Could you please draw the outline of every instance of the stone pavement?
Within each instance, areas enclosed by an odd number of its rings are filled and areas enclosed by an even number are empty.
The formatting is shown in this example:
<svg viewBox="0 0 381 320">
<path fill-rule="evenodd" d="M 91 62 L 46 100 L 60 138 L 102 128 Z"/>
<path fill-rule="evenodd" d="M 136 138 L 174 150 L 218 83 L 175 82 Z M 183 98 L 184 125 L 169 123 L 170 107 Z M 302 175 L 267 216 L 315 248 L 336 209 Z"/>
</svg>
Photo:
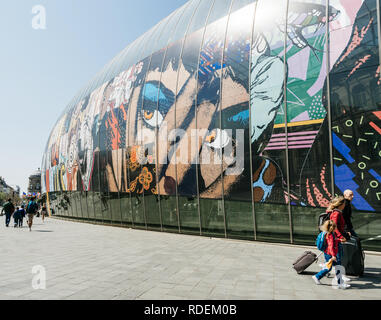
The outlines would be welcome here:
<svg viewBox="0 0 381 320">
<path fill-rule="evenodd" d="M 319 266 L 314 264 L 307 270 L 307 274 L 299 275 L 291 268 L 293 262 L 306 248 L 318 251 L 313 248 L 295 246 L 212 238 L 155 232 L 81 223 L 48 218 L 44 225 L 37 217 L 31 233 L 26 226 L 22 229 L 4 228 L 4 215 L 0 220 L 0 299 L 121 299 L 125 300 L 142 299 L 223 299 L 276 299 L 381 299 L 381 254 L 367 254 L 365 275 L 360 279 L 353 277 L 352 286 L 349 290 L 334 290 L 330 285 L 331 279 L 325 278 L 320 286 L 314 284 L 311 275 L 319 270 Z M 36 283 L 36 277 L 42 275 L 40 270 L 32 272 L 34 266 L 42 266 L 46 272 L 46 289 L 34 289 L 31 282 Z"/>
</svg>

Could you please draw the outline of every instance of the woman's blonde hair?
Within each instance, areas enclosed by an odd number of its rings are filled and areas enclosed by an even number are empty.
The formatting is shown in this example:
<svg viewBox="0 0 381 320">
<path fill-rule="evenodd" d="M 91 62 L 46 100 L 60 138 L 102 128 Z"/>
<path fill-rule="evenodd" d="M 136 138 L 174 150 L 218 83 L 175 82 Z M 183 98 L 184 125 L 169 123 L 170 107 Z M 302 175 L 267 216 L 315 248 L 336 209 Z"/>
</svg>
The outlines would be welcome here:
<svg viewBox="0 0 381 320">
<path fill-rule="evenodd" d="M 335 222 L 332 220 L 328 220 L 324 222 L 322 226 L 321 224 L 320 230 L 328 233 L 332 233 L 336 228 L 337 227 Z"/>
<path fill-rule="evenodd" d="M 331 211 L 339 207 L 344 203 L 345 199 L 343 196 L 340 196 L 336 197 L 332 199 L 328 208 L 329 211 Z"/>
</svg>

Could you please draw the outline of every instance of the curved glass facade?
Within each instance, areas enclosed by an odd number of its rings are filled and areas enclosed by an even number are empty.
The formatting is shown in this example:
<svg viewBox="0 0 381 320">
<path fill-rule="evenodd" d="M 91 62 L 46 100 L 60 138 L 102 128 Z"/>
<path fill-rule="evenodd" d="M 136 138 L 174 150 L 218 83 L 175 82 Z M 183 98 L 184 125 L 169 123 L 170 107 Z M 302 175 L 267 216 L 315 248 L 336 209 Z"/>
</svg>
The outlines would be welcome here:
<svg viewBox="0 0 381 320">
<path fill-rule="evenodd" d="M 381 203 L 381 89 L 379 32 L 380 28 L 380 3 L 375 0 L 190 0 L 127 47 L 99 72 L 71 101 L 51 132 L 42 161 L 42 189 L 48 196 L 56 215 L 145 229 L 252 240 L 313 244 L 317 233 L 317 217 L 327 206 L 333 194 L 342 194 L 345 189 L 354 190 L 353 223 L 361 239 L 374 238 L 363 243 L 366 249 L 381 250 Z"/>
</svg>

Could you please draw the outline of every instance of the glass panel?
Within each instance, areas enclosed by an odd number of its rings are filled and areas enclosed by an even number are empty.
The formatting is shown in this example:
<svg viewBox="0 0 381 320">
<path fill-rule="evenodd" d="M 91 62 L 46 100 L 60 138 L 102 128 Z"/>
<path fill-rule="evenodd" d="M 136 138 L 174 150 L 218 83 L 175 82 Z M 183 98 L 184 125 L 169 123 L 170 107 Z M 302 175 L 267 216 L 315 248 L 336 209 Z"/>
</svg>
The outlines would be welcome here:
<svg viewBox="0 0 381 320">
<path fill-rule="evenodd" d="M 191 137 L 192 129 L 196 129 L 195 116 L 195 101 L 196 97 L 195 92 L 197 88 L 197 69 L 200 46 L 202 41 L 203 30 L 200 30 L 186 37 L 180 62 L 176 65 L 178 74 L 176 88 L 175 108 L 172 113 L 167 114 L 168 132 L 177 129 L 179 132 L 173 131 L 173 136 L 169 137 L 168 152 L 168 164 L 161 173 L 163 188 L 167 194 L 175 195 L 177 182 L 179 216 L 181 232 L 200 234 L 199 215 L 197 200 L 198 195 L 195 158 L 197 157 L 197 152 L 193 151 L 192 155 L 192 141 L 188 140 Z M 192 206 L 184 206 L 183 204 L 188 198 L 192 200 Z M 185 154 L 178 150 L 186 150 Z M 173 137 L 178 133 L 178 138 Z M 181 132 L 183 137 L 186 139 L 181 139 Z"/>
<path fill-rule="evenodd" d="M 221 101 L 221 110 L 222 129 L 219 133 L 221 138 L 225 137 L 220 141 L 225 145 L 217 145 L 223 154 L 223 173 L 224 203 L 227 222 L 227 236 L 254 239 L 254 228 L 251 185 L 249 115 L 249 81 L 250 59 L 250 44 L 252 32 L 255 4 L 248 5 L 237 11 L 235 6 L 242 6 L 242 1 L 235 1 L 232 9 L 235 12 L 230 15 L 226 38 Z"/>
<path fill-rule="evenodd" d="M 93 169 L 91 179 L 91 189 L 93 192 L 94 212 L 96 220 L 101 221 L 103 220 L 102 200 L 100 190 L 100 152 L 96 151 L 94 152 Z M 95 150 L 100 147 L 99 146 L 99 131 L 96 130 L 93 134 L 94 148 Z"/>
<path fill-rule="evenodd" d="M 80 198 L 80 192 L 76 191 L 78 192 L 75 192 L 76 203 L 77 207 L 77 216 L 78 216 L 82 219 L 84 217 L 82 208 Z"/>
<path fill-rule="evenodd" d="M 150 30 L 148 31 L 149 35 L 148 34 L 143 48 L 143 52 L 141 54 L 139 58 L 142 59 L 148 58 L 152 54 L 153 46 L 157 39 L 160 35 L 164 25 L 166 21 L 161 20 L 156 26 L 155 26 Z M 149 63 L 149 58 L 148 60 L 148 65 Z"/>
<path fill-rule="evenodd" d="M 61 212 L 61 203 L 60 203 L 61 201 L 59 192 L 56 192 L 54 193 L 56 197 L 55 203 L 55 207 L 54 208 L 56 212 L 57 216 L 62 215 Z"/>
<path fill-rule="evenodd" d="M 110 183 L 110 189 L 114 192 L 118 191 L 121 199 L 120 204 L 120 208 L 115 212 L 113 211 L 114 218 L 128 225 L 132 223 L 130 194 L 129 187 L 129 181 L 128 168 L 129 164 L 126 152 L 126 147 L 128 144 L 128 136 L 127 129 L 129 129 L 128 117 L 129 113 L 129 105 L 131 101 L 136 74 L 139 69 L 133 66 L 121 73 L 116 77 L 111 85 L 112 92 L 109 98 L 109 102 L 112 107 L 110 114 L 111 116 L 109 123 L 113 138 L 112 149 L 109 159 L 108 175 Z M 115 203 L 116 210 L 119 206 Z"/>
<path fill-rule="evenodd" d="M 58 215 L 58 210 L 57 205 L 58 207 L 58 201 L 57 194 L 54 192 L 49 192 L 49 197 L 50 205 L 51 215 Z"/>
<path fill-rule="evenodd" d="M 120 193 L 120 205 L 121 209 L 122 223 L 127 225 L 128 226 L 133 226 L 132 215 L 131 198 L 129 193 L 122 193 L 124 192 Z"/>
<path fill-rule="evenodd" d="M 194 14 L 195 9 L 196 9 L 200 2 L 200 0 L 192 0 L 187 3 L 189 4 L 185 10 L 183 15 L 182 16 L 177 28 L 175 32 L 173 33 L 171 41 L 174 42 L 183 38 L 185 35 L 190 22 Z"/>
<path fill-rule="evenodd" d="M 179 13 L 181 16 L 181 11 L 176 11 L 174 12 L 163 21 L 162 28 L 161 28 L 159 36 L 153 42 L 154 45 L 152 49 L 152 53 L 162 49 L 166 47 L 169 39 L 171 35 L 171 33 L 176 26 L 178 19 Z"/>
<path fill-rule="evenodd" d="M 233 3 L 231 11 L 231 14 L 236 12 L 238 10 L 251 4 L 253 4 L 258 0 L 234 0 Z M 248 9 L 252 7 L 247 7 Z"/>
<path fill-rule="evenodd" d="M 213 5 L 214 1 L 206 0 L 201 0 L 199 5 L 198 6 L 193 18 L 192 17 L 191 23 L 189 27 L 188 34 L 189 35 L 193 33 L 197 30 L 204 29 L 207 17 L 208 17 L 210 10 Z"/>
<path fill-rule="evenodd" d="M 83 191 L 82 190 L 79 194 L 80 201 L 82 210 L 83 218 L 85 219 L 89 219 L 89 209 L 87 203 L 87 192 Z"/>
<path fill-rule="evenodd" d="M 168 45 L 173 38 L 174 33 L 176 33 L 176 29 L 179 23 L 179 21 L 182 21 L 183 17 L 184 11 L 188 9 L 190 2 L 187 2 L 187 3 L 177 10 L 176 11 L 173 16 L 168 23 L 163 31 L 161 36 L 157 44 L 156 45 L 156 51 Z"/>
<path fill-rule="evenodd" d="M 140 114 L 139 118 L 142 119 L 140 128 L 141 139 L 146 160 L 139 178 L 144 190 L 144 196 L 145 210 L 148 228 L 153 229 L 161 229 L 161 213 L 159 205 L 158 190 L 156 183 L 156 135 L 157 127 L 162 124 L 162 121 L 168 111 L 168 106 L 163 104 L 163 108 L 158 109 L 158 101 L 161 100 L 166 104 L 168 93 L 161 85 L 160 81 L 161 69 L 165 51 L 162 50 L 152 55 L 150 62 L 149 70 L 146 76 L 144 85 L 139 98 Z"/>
<path fill-rule="evenodd" d="M 96 220 L 101 221 L 103 221 L 103 214 L 102 199 L 101 194 L 99 190 L 99 152 L 95 152 L 94 157 L 94 169 L 92 179 L 93 200 L 94 204 L 94 211 Z"/>
<path fill-rule="evenodd" d="M 122 221 L 121 206 L 118 192 L 109 192 L 108 204 L 110 208 L 111 214 L 111 219 L 114 224 L 121 224 Z"/>
<path fill-rule="evenodd" d="M 132 197 L 132 206 L 134 226 L 146 228 L 146 218 L 144 209 L 143 196 L 144 186 L 147 182 L 145 178 L 146 176 L 141 163 L 143 162 L 144 154 L 141 141 L 141 128 L 143 119 L 141 118 L 141 107 L 140 98 L 149 64 L 150 58 L 149 57 L 138 63 L 137 69 L 135 75 L 134 89 L 128 114 L 129 120 L 129 125 L 127 129 L 128 139 L 127 161 L 128 165 L 129 185 L 128 189 L 131 193 Z"/>
<path fill-rule="evenodd" d="M 110 81 L 110 79 L 114 79 L 117 75 L 121 73 L 121 71 L 124 71 L 124 69 L 122 69 L 124 58 L 126 54 L 125 50 L 126 51 L 128 51 L 128 47 L 127 49 L 122 50 L 118 55 L 113 67 L 112 65 L 112 67 L 110 72 L 106 79 L 108 81 Z"/>
<path fill-rule="evenodd" d="M 56 212 L 56 213 L 58 216 L 62 215 L 61 210 L 61 196 L 59 192 L 56 192 L 54 193 L 56 198 L 55 202 L 55 206 L 54 208 Z"/>
<path fill-rule="evenodd" d="M 75 192 L 70 192 L 70 199 L 71 205 L 72 217 L 75 218 L 80 218 L 80 209 L 77 205 L 76 196 Z"/>
<path fill-rule="evenodd" d="M 109 198 L 108 182 L 106 174 L 107 174 L 106 167 L 108 163 L 108 154 L 105 149 L 106 145 L 103 143 L 106 137 L 106 131 L 101 130 L 100 133 L 100 140 L 101 140 L 99 156 L 99 166 L 100 186 L 100 190 L 101 208 L 104 222 L 111 223 L 111 210 L 108 202 Z"/>
<path fill-rule="evenodd" d="M 290 183 L 290 201 L 293 220 L 293 235 L 296 243 L 303 242 L 306 234 L 310 234 L 311 238 L 316 238 L 317 215 L 326 209 L 316 210 L 308 207 L 326 207 L 330 197 L 330 177 L 328 127 L 324 120 L 327 115 L 327 108 L 324 107 L 323 88 L 326 75 L 327 62 L 326 55 L 326 0 L 321 0 L 302 4 L 296 0 L 290 0 L 288 11 L 288 29 L 286 61 L 287 61 L 287 110 L 288 132 L 287 136 L 288 144 Z M 276 132 L 271 139 L 269 145 L 274 151 L 278 148 L 283 148 L 286 143 L 286 137 L 284 133 L 280 134 Z M 319 200 L 313 205 L 311 201 L 311 194 Z M 328 150 L 322 154 L 321 150 Z M 282 122 L 279 117 L 278 124 Z"/>
<path fill-rule="evenodd" d="M 221 109 L 220 98 L 221 76 L 223 52 L 225 41 L 225 35 L 228 19 L 227 15 L 230 8 L 230 1 L 216 1 L 211 13 L 214 18 L 218 16 L 225 16 L 212 24 L 208 23 L 205 32 L 204 39 L 200 55 L 198 75 L 197 111 L 197 128 L 202 138 L 202 144 L 199 146 L 200 162 L 199 180 L 200 206 L 202 229 L 202 235 L 225 236 L 225 221 L 223 208 L 222 171 L 224 167 L 222 163 L 222 155 L 225 137 L 224 132 L 221 131 Z"/>
<path fill-rule="evenodd" d="M 362 2 L 348 1 L 335 8 L 341 12 L 337 19 L 344 15 L 352 24 L 340 29 L 336 27 L 338 23 L 332 20 L 330 24 L 330 58 L 331 62 L 330 81 L 333 153 L 335 188 L 335 193 L 341 195 L 347 189 L 353 190 L 354 195 L 352 203 L 352 223 L 355 231 L 361 239 L 375 239 L 362 242 L 365 249 L 380 250 L 381 246 L 379 235 L 381 228 L 379 213 L 381 212 L 381 167 L 380 154 L 381 117 L 380 110 L 381 100 L 378 27 L 377 20 L 377 2 L 372 0 Z"/>
<path fill-rule="evenodd" d="M 67 217 L 71 217 L 72 215 L 71 208 L 72 202 L 71 204 L 71 199 L 69 197 L 69 193 L 67 192 L 63 192 L 62 195 L 63 195 L 64 207 L 65 213 Z"/>
<path fill-rule="evenodd" d="M 177 186 L 175 164 L 168 161 L 169 147 L 167 133 L 175 127 L 175 99 L 177 74 L 182 45 L 183 41 L 178 41 L 167 48 L 167 50 L 162 70 L 159 89 L 162 95 L 158 101 L 156 111 L 164 120 L 159 124 L 159 118 L 157 118 L 158 130 L 158 154 L 157 169 L 159 184 L 158 190 L 160 195 L 160 200 L 164 201 L 161 205 L 163 226 L 164 230 L 178 230 L 178 222 L 176 191 Z"/>
<path fill-rule="evenodd" d="M 135 64 L 138 59 L 138 54 L 139 56 L 141 50 L 141 46 L 144 41 L 146 34 L 144 34 L 129 45 L 130 49 L 128 52 L 128 54 L 124 57 L 122 65 L 122 70 L 126 70 Z M 139 50 L 140 47 L 140 52 Z"/>
<path fill-rule="evenodd" d="M 211 24 L 216 21 L 224 17 L 229 14 L 230 7 L 232 2 L 232 0 L 218 0 L 216 1 L 215 1 L 212 9 L 210 14 L 208 18 L 208 24 Z M 225 28 L 222 30 L 220 30 L 221 33 L 225 33 Z"/>
<path fill-rule="evenodd" d="M 282 0 L 270 1 L 259 0 L 257 4 L 255 15 L 254 30 L 251 53 L 250 98 L 250 109 L 251 115 L 250 120 L 253 182 L 256 220 L 257 226 L 257 239 L 267 240 L 272 239 L 289 242 L 290 238 L 289 216 L 287 204 L 287 170 L 285 145 L 274 142 L 273 138 L 285 135 L 284 69 L 284 56 L 285 36 L 284 32 L 287 2 Z M 273 17 L 270 24 L 268 18 L 270 14 Z"/>
<path fill-rule="evenodd" d="M 91 191 L 86 191 L 85 195 L 86 195 L 87 204 L 88 210 L 89 218 L 91 221 L 95 221 L 94 203 L 94 199 L 93 192 Z"/>
</svg>

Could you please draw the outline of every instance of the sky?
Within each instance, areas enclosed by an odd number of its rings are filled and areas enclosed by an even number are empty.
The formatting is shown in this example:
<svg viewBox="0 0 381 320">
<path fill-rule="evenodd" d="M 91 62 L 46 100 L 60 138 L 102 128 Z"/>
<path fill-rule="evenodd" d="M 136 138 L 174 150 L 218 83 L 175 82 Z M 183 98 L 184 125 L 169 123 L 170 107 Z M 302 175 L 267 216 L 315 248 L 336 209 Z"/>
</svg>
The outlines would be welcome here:
<svg viewBox="0 0 381 320">
<path fill-rule="evenodd" d="M 184 4 L 187 0 L 61 0 L 2 0 L 0 18 L 0 108 L 1 112 L 0 137 L 0 174 L 10 186 L 20 185 L 21 192 L 27 192 L 28 176 L 41 167 L 42 155 L 51 130 L 68 103 L 89 80 L 108 62 L 129 44 L 175 10 Z M 37 6 L 42 6 L 46 13 L 46 29 L 36 29 L 37 16 L 42 11 L 31 11 Z"/>
</svg>

